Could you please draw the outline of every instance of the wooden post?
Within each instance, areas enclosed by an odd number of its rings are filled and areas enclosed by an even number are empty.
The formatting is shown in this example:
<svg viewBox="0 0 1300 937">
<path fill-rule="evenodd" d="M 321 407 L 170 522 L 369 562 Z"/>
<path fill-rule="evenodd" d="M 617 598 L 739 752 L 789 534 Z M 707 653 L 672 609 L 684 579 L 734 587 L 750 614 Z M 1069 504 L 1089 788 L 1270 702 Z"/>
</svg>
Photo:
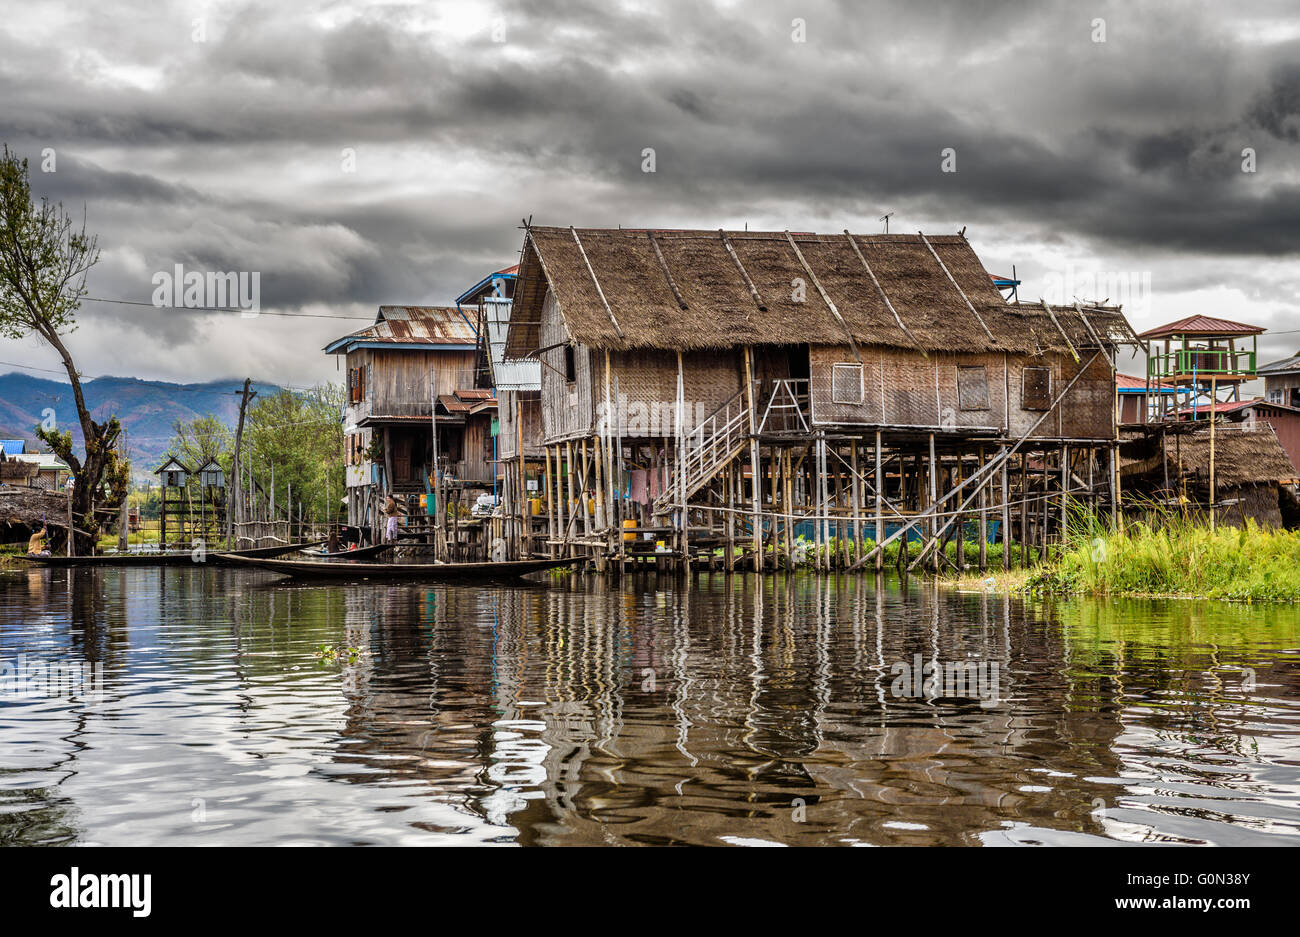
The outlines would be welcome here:
<svg viewBox="0 0 1300 937">
<path fill-rule="evenodd" d="M 935 444 L 935 433 L 929 433 L 929 483 L 927 508 L 933 508 L 937 501 L 938 465 Z M 928 529 L 929 539 L 933 540 L 938 535 L 939 525 L 939 520 L 937 516 L 932 516 L 928 522 Z M 939 559 L 939 550 L 936 544 L 931 561 L 932 571 L 937 574 L 940 568 Z"/>
<path fill-rule="evenodd" d="M 988 516 L 989 500 L 989 494 L 993 480 L 987 478 L 980 482 L 981 488 L 979 502 L 979 536 L 978 559 L 979 570 L 981 574 L 987 571 Z M 979 470 L 983 470 L 986 463 L 984 446 L 979 447 Z"/>
<path fill-rule="evenodd" d="M 958 574 L 964 574 L 965 570 L 964 547 L 964 514 L 958 513 L 954 520 L 953 530 L 954 534 L 956 565 Z M 959 452 L 956 457 L 951 481 L 953 487 L 961 487 L 964 476 L 964 456 Z"/>
<path fill-rule="evenodd" d="M 680 525 L 680 544 L 682 555 L 682 569 L 689 574 L 690 570 L 689 522 L 687 486 L 687 472 L 683 355 L 679 349 L 676 354 L 677 360 L 677 389 L 676 430 L 678 462 L 678 489 L 681 500 L 679 519 Z"/>
<path fill-rule="evenodd" d="M 593 454 L 595 465 L 595 482 L 596 498 L 595 533 L 602 536 L 608 547 L 609 539 L 608 506 L 606 502 L 605 475 L 605 448 L 601 439 L 598 437 L 593 440 Z M 596 568 L 598 572 L 605 572 L 608 549 L 596 554 Z"/>
<path fill-rule="evenodd" d="M 782 450 L 784 464 L 782 476 L 783 488 L 782 511 L 785 515 L 784 522 L 784 539 L 787 571 L 793 570 L 793 476 L 792 455 L 789 447 Z"/>
<path fill-rule="evenodd" d="M 588 452 L 588 441 L 586 437 L 580 439 L 580 462 L 578 492 L 580 514 L 582 521 L 582 540 L 589 540 L 592 533 L 592 516 L 590 512 L 587 496 L 588 481 L 591 470 Z"/>
<path fill-rule="evenodd" d="M 1045 448 L 1041 453 L 1042 471 L 1042 491 L 1039 501 L 1038 509 L 1040 530 L 1039 535 L 1040 540 L 1039 549 L 1040 562 L 1045 562 L 1047 558 L 1048 542 L 1048 513 L 1049 499 L 1048 488 L 1049 484 L 1048 453 Z"/>
<path fill-rule="evenodd" d="M 1109 472 L 1111 500 L 1110 508 L 1112 529 L 1119 530 L 1119 499 L 1118 482 L 1119 478 L 1117 454 L 1116 446 L 1112 443 L 1108 450 L 1109 454 Z"/>
<path fill-rule="evenodd" d="M 1001 517 L 1003 557 L 1002 565 L 1004 572 L 1009 572 L 1011 565 L 1011 548 L 1012 544 L 1011 531 L 1009 497 L 1009 472 L 1008 461 L 1005 455 L 1007 447 L 1004 445 L 1000 447 L 1001 467 Z"/>
<path fill-rule="evenodd" d="M 544 461 L 544 487 L 547 516 L 547 541 L 556 540 L 555 503 L 552 481 L 551 451 L 549 446 L 543 445 Z M 548 542 L 546 551 L 548 556 L 555 557 L 555 546 Z"/>
<path fill-rule="evenodd" d="M 1210 504 L 1210 528 L 1212 532 L 1216 529 L 1217 512 L 1216 455 L 1216 436 L 1217 376 L 1211 376 L 1211 383 L 1210 428 L 1209 437 L 1209 482 Z"/>
<path fill-rule="evenodd" d="M 1070 450 L 1068 446 L 1064 446 L 1061 451 L 1061 494 L 1060 517 L 1060 528 L 1058 536 L 1058 542 L 1063 550 L 1067 535 L 1069 490 L 1070 486 L 1069 477 Z"/>
<path fill-rule="evenodd" d="M 575 496 L 574 462 L 573 441 L 565 441 L 565 474 L 567 490 L 567 505 L 568 517 L 564 529 L 565 552 L 567 556 L 572 557 L 576 555 L 570 532 L 575 520 L 573 512 L 577 511 L 578 507 Z"/>
<path fill-rule="evenodd" d="M 753 570 L 757 573 L 763 569 L 763 544 L 761 498 L 760 450 L 757 434 L 757 419 L 754 393 L 752 367 L 752 346 L 746 346 L 744 357 L 747 405 L 749 417 L 752 504 L 752 530 Z"/>
<path fill-rule="evenodd" d="M 1028 529 L 1030 504 L 1028 482 L 1028 450 L 1020 453 L 1020 536 L 1019 540 L 1020 548 L 1020 565 L 1023 570 L 1028 564 L 1029 545 Z"/>
<path fill-rule="evenodd" d="M 875 500 L 875 525 L 874 534 L 875 542 L 872 546 L 878 546 L 884 538 L 883 501 L 883 492 L 885 481 L 883 466 L 882 432 L 878 429 L 875 435 L 875 461 L 874 476 Z M 878 574 L 883 571 L 884 559 L 883 550 L 879 550 L 875 557 L 875 569 Z M 902 461 L 900 457 L 900 478 Z"/>
<path fill-rule="evenodd" d="M 804 460 L 810 464 L 807 494 L 807 499 L 813 510 L 814 569 L 821 571 L 824 552 L 821 548 L 824 542 L 822 524 L 821 481 L 823 477 L 822 466 L 820 433 L 814 436 L 810 453 Z"/>
</svg>

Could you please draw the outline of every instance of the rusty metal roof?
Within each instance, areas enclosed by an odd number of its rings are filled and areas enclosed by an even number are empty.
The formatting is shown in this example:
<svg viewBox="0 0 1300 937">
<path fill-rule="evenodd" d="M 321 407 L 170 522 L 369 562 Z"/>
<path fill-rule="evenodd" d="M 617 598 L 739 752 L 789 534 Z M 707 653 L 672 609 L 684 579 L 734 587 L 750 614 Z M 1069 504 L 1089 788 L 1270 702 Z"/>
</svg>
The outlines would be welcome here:
<svg viewBox="0 0 1300 937">
<path fill-rule="evenodd" d="M 1218 336 L 1243 335 L 1254 335 L 1261 334 L 1266 330 L 1260 327 L 1224 319 L 1200 315 L 1194 315 L 1139 333 L 1141 338 L 1162 338 L 1183 335 Z"/>
<path fill-rule="evenodd" d="M 488 389 L 458 389 L 452 394 L 442 394 L 438 396 L 438 403 L 450 414 L 474 414 L 488 410 L 495 410 L 498 401 L 492 396 L 492 391 Z"/>
<path fill-rule="evenodd" d="M 1147 390 L 1147 378 L 1116 372 L 1116 386 L 1121 390 Z M 1163 393 L 1174 393 L 1174 386 L 1172 382 L 1156 378 L 1151 378 L 1150 385 L 1153 390 L 1159 390 L 1163 388 Z"/>
<path fill-rule="evenodd" d="M 331 342 L 325 349 L 326 353 L 346 351 L 357 345 L 383 344 L 406 345 L 451 345 L 471 347 L 477 345 L 477 335 L 467 316 L 455 307 L 403 306 L 380 306 L 375 324 Z"/>
</svg>

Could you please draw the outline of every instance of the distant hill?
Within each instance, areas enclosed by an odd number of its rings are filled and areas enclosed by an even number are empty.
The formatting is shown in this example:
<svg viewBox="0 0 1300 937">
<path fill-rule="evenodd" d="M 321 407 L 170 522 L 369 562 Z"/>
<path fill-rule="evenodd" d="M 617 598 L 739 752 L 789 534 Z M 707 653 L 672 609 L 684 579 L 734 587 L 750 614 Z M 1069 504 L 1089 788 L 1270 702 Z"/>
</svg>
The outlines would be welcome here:
<svg viewBox="0 0 1300 937">
<path fill-rule="evenodd" d="M 101 377 L 82 383 L 84 397 L 97 421 L 115 413 L 126 428 L 134 475 L 148 474 L 156 468 L 172 434 L 173 422 L 213 414 L 233 429 L 238 419 L 238 391 L 242 390 L 243 380 L 217 381 L 198 384 L 182 384 L 113 377 Z M 52 408 L 59 427 L 72 430 L 77 447 L 83 444 L 70 383 L 18 373 L 0 374 L 0 437 L 37 441 L 33 430 L 42 421 L 45 408 Z M 274 385 L 254 383 L 260 397 L 271 396 L 281 388 Z"/>
</svg>

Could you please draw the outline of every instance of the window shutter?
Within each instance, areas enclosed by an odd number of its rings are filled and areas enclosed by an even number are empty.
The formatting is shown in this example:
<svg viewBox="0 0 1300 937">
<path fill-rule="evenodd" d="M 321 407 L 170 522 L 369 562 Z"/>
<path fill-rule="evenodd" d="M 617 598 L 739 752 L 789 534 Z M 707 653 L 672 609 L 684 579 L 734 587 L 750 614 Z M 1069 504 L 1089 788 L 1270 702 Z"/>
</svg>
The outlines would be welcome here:
<svg viewBox="0 0 1300 937">
<path fill-rule="evenodd" d="M 958 366 L 957 371 L 958 408 L 963 411 L 989 410 L 990 406 L 987 374 L 985 366 Z"/>
<path fill-rule="evenodd" d="M 1025 367 L 1022 372 L 1022 408 L 1026 410 L 1045 410 L 1049 409 L 1051 402 L 1052 369 L 1037 367 Z"/>
<path fill-rule="evenodd" d="M 842 404 L 861 404 L 863 400 L 863 368 L 861 364 L 849 363 L 837 363 L 832 365 L 831 384 L 831 398 L 833 403 Z"/>
</svg>

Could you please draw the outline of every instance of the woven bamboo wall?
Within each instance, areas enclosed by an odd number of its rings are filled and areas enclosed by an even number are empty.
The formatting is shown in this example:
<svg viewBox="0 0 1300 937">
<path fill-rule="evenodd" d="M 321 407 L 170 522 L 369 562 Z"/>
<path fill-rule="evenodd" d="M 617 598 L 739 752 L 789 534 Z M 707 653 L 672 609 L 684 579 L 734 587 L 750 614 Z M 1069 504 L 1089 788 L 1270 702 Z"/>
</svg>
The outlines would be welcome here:
<svg viewBox="0 0 1300 937">
<path fill-rule="evenodd" d="M 835 364 L 858 364 L 850 347 L 846 346 L 812 346 L 810 352 L 813 422 L 822 425 L 880 425 L 952 429 L 1007 428 L 1012 437 L 1027 432 L 1044 411 L 1023 409 L 1021 377 L 1025 367 L 1044 367 L 1052 370 L 1052 398 L 1077 373 L 1072 358 L 1063 363 L 1061 355 L 1052 354 L 1031 358 L 1018 358 L 997 353 L 962 354 L 932 353 L 926 358 L 915 352 L 875 347 L 860 348 L 865 386 L 862 404 L 835 403 L 832 394 L 832 372 Z M 1034 438 L 1111 438 L 1113 379 L 1108 362 L 1099 358 L 1037 430 Z M 959 368 L 983 368 L 987 408 L 962 409 L 958 388 Z"/>
<path fill-rule="evenodd" d="M 611 353 L 610 402 L 616 414 L 619 433 L 629 439 L 666 437 L 676 435 L 677 355 L 670 351 Z M 683 355 L 682 366 L 684 395 L 686 406 L 683 423 L 688 431 L 743 388 L 743 350 L 731 350 L 690 352 Z M 592 358 L 597 409 L 604 410 L 604 352 L 596 352 Z"/>
<path fill-rule="evenodd" d="M 1113 436 L 1112 415 L 1114 411 L 1115 384 L 1110 365 L 1102 356 L 1098 356 L 1062 401 L 1059 427 L 1060 435 L 1067 438 L 1108 438 Z M 1066 383 L 1077 374 L 1080 367 L 1071 359 L 1061 355 L 1060 373 Z"/>
</svg>

